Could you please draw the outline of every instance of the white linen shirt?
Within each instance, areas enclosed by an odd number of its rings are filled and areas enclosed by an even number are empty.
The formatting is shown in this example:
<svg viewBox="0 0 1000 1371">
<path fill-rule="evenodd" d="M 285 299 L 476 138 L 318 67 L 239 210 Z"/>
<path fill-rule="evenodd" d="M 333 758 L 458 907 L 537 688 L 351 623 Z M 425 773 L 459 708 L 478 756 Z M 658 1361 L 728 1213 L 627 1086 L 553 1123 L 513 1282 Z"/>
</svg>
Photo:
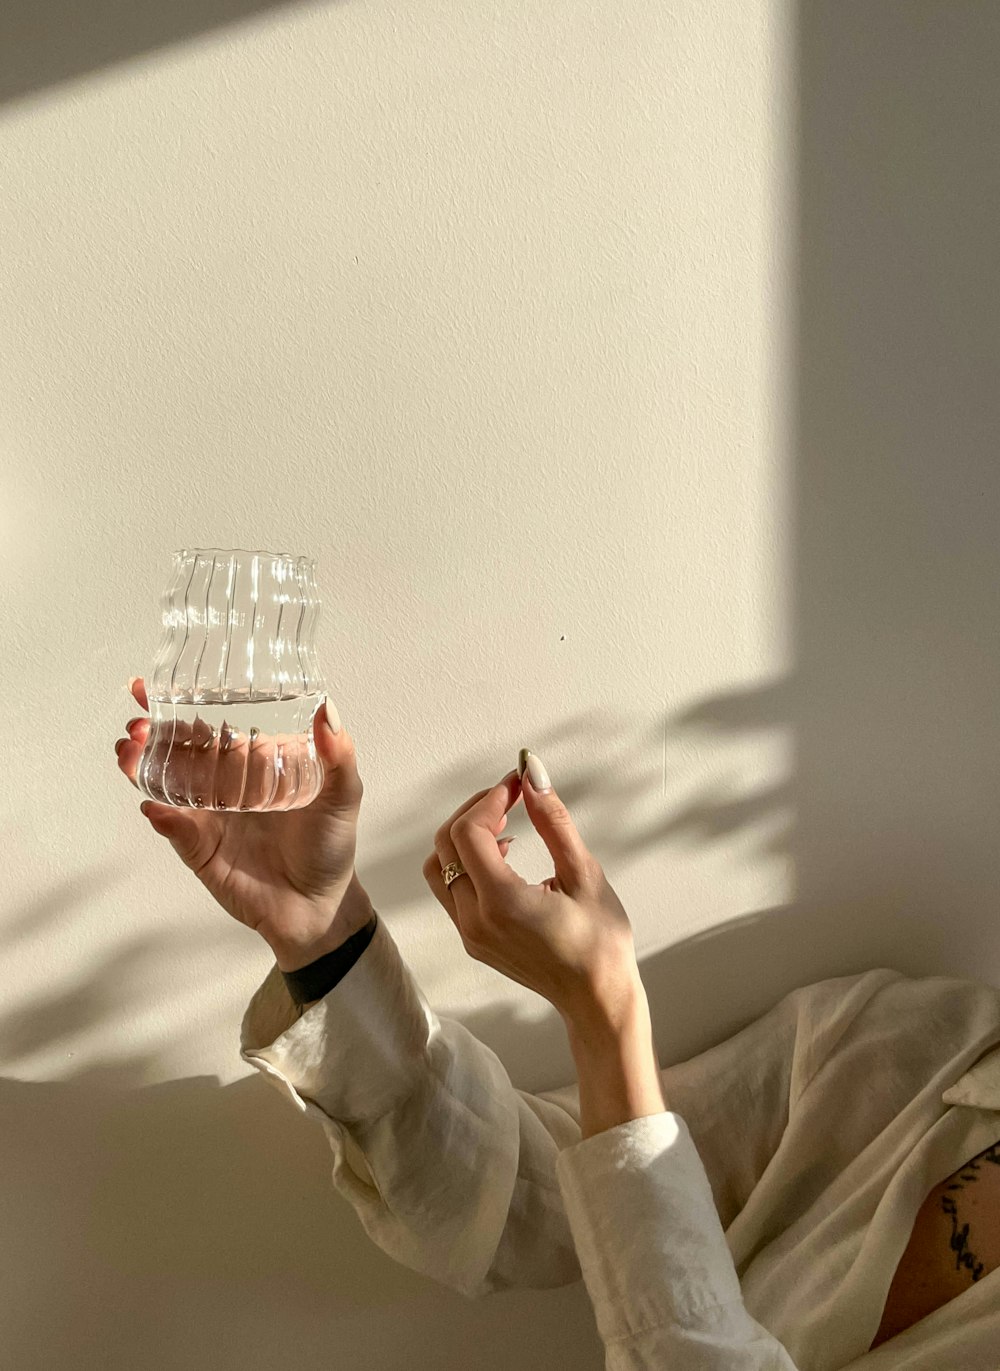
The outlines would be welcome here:
<svg viewBox="0 0 1000 1371">
<path fill-rule="evenodd" d="M 612 1371 L 998 1371 L 1000 1367 L 1000 1268 L 992 1271 L 924 1319 L 869 1353 L 893 1275 L 929 1190 L 1000 1138 L 1000 989 L 943 975 L 914 980 L 886 967 L 798 988 L 730 1039 L 661 1073 L 668 1110 L 581 1139 L 578 1084 L 534 1095 L 514 1088 L 499 1058 L 460 1023 L 433 1013 L 380 916 L 372 942 L 340 983 L 303 1013 L 292 1001 L 276 964 L 253 995 L 241 1025 L 241 1056 L 323 1129 L 333 1152 L 332 1183 L 354 1208 L 371 1239 L 396 1260 L 473 1298 L 513 1287 L 553 1287 L 584 1278 Z"/>
</svg>

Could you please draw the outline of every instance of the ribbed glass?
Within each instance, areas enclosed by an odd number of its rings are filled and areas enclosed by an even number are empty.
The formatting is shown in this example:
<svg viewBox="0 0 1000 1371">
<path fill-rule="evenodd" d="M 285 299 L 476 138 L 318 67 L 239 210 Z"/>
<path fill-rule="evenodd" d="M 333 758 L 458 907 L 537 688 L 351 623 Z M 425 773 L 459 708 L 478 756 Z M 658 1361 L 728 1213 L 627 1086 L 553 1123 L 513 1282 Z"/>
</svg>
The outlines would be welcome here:
<svg viewBox="0 0 1000 1371">
<path fill-rule="evenodd" d="M 325 771 L 314 746 L 313 719 L 327 689 L 314 650 L 314 632 L 320 606 L 313 559 L 261 551 L 199 548 L 175 552 L 173 570 L 162 599 L 163 635 L 146 685 L 152 725 L 135 775 L 139 789 L 152 800 L 179 806 L 244 811 L 290 810 L 310 804 L 322 787 Z"/>
</svg>

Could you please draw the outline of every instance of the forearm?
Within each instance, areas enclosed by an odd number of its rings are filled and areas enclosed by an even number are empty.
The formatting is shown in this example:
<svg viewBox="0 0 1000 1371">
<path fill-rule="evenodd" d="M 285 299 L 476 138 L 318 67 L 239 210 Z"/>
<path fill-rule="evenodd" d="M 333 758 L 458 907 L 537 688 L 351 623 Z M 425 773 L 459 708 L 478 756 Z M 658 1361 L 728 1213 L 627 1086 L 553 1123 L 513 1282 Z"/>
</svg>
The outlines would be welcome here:
<svg viewBox="0 0 1000 1371">
<path fill-rule="evenodd" d="M 627 1121 L 664 1112 L 669 1108 L 662 1087 L 659 1063 L 653 1039 L 648 1003 L 644 989 L 636 971 L 634 982 L 626 993 L 619 996 L 614 1008 L 594 1002 L 565 1019 L 579 1082 L 581 1135 L 585 1139 Z"/>
</svg>

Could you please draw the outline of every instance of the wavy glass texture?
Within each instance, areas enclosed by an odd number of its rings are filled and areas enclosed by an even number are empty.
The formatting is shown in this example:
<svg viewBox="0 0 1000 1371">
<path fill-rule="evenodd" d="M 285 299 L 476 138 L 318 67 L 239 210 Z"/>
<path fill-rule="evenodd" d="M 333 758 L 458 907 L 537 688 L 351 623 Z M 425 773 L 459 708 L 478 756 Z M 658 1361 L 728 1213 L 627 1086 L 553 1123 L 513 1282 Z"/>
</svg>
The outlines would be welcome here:
<svg viewBox="0 0 1000 1371">
<path fill-rule="evenodd" d="M 160 803 L 204 808 L 255 811 L 292 809 L 311 803 L 323 784 L 323 765 L 315 750 L 312 720 L 326 692 L 313 641 L 320 606 L 313 559 L 241 549 L 185 549 L 175 553 L 172 573 L 161 600 L 163 631 L 147 686 L 151 725 L 136 777 L 140 791 Z"/>
</svg>

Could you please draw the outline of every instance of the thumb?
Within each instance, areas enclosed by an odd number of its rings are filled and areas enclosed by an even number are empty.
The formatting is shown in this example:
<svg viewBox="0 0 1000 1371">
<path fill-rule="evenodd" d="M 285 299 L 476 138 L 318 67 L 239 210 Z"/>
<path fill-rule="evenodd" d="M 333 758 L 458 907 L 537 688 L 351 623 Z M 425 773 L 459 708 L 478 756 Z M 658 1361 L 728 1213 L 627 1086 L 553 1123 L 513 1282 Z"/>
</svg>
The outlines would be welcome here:
<svg viewBox="0 0 1000 1371">
<path fill-rule="evenodd" d="M 358 771 L 356 753 L 353 740 L 341 724 L 335 705 L 328 697 L 315 715 L 314 734 L 316 749 L 324 765 L 325 776 L 322 790 L 310 807 L 330 812 L 354 811 L 359 808 L 363 792 L 363 785 Z"/>
<path fill-rule="evenodd" d="M 553 859 L 556 874 L 563 889 L 571 895 L 586 883 L 594 862 L 566 807 L 552 786 L 547 772 L 538 755 L 527 751 L 522 778 L 522 794 L 528 815 Z"/>
</svg>

